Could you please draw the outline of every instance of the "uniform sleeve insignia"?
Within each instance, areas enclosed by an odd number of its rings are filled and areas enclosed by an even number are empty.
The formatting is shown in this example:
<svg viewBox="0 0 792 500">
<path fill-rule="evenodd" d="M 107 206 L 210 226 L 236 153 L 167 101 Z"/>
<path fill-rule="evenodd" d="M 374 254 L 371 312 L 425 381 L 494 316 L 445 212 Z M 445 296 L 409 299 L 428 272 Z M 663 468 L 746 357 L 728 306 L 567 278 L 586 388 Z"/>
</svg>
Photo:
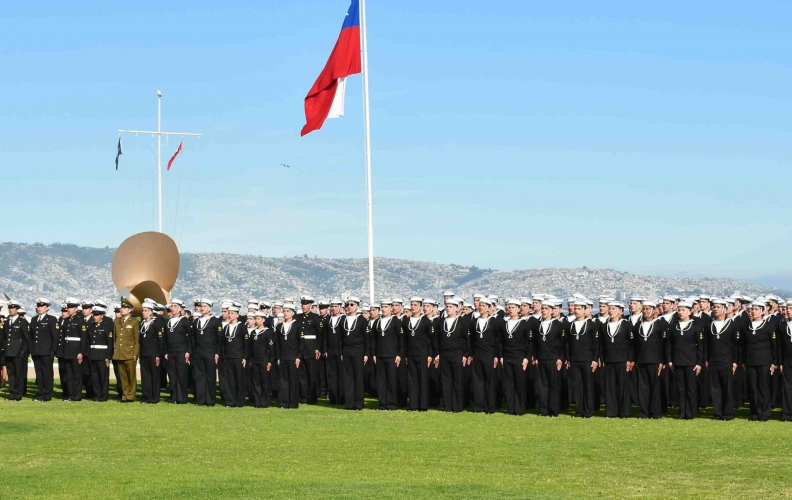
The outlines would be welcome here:
<svg viewBox="0 0 792 500">
<path fill-rule="evenodd" d="M 56 328 L 54 329 L 59 330 L 59 326 L 56 322 L 55 327 Z"/>
<path fill-rule="evenodd" d="M 83 332 L 86 331 L 86 327 L 87 326 L 83 325 L 82 324 L 81 329 Z"/>
</svg>

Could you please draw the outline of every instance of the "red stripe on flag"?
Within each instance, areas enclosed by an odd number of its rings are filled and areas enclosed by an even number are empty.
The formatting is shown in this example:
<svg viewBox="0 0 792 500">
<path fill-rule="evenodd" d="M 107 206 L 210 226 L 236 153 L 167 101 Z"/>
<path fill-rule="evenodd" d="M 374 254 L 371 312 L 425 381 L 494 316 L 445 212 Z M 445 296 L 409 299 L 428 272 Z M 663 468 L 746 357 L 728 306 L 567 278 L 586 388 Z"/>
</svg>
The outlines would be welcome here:
<svg viewBox="0 0 792 500">
<path fill-rule="evenodd" d="M 172 157 L 169 161 L 167 167 L 167 171 L 169 171 L 171 167 L 172 164 L 181 151 L 182 149 L 182 143 L 181 141 L 176 151 Z"/>
</svg>

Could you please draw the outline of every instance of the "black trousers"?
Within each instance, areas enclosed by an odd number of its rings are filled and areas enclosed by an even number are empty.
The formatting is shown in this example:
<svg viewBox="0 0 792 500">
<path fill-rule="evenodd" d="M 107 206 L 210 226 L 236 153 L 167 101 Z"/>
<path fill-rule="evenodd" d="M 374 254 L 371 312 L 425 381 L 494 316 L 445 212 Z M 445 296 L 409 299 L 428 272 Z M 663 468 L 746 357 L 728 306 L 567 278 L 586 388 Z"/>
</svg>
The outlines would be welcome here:
<svg viewBox="0 0 792 500">
<path fill-rule="evenodd" d="M 319 371 L 319 386 L 318 390 L 320 396 L 327 396 L 328 392 L 328 383 L 329 385 L 327 370 L 327 360 L 324 356 L 320 356 L 318 363 Z"/>
<path fill-rule="evenodd" d="M 592 416 L 594 411 L 594 383 L 591 362 L 587 361 L 583 362 L 571 362 L 570 368 L 572 384 L 572 393 L 574 397 L 576 408 L 575 414 L 582 417 L 588 418 Z"/>
<path fill-rule="evenodd" d="M 60 384 L 62 392 L 62 399 L 67 401 L 70 397 L 69 388 L 69 381 L 67 375 L 67 371 L 66 366 L 68 359 L 58 357 L 58 368 Z"/>
<path fill-rule="evenodd" d="M 396 406 L 403 408 L 407 406 L 409 389 L 408 378 L 408 369 L 405 362 L 407 358 L 405 356 L 401 361 L 399 367 L 396 367 Z"/>
<path fill-rule="evenodd" d="M 329 354 L 324 363 L 326 370 L 326 374 L 327 382 L 326 391 L 328 395 L 329 404 L 335 405 L 344 403 L 345 395 L 345 371 L 343 362 L 340 355 L 334 354 Z"/>
<path fill-rule="evenodd" d="M 628 417 L 630 412 L 629 383 L 629 374 L 626 368 L 626 362 L 614 362 L 612 363 L 606 363 L 604 373 L 604 382 L 606 417 Z"/>
<path fill-rule="evenodd" d="M 753 420 L 765 421 L 769 419 L 772 405 L 771 398 L 771 377 L 769 364 L 760 366 L 746 366 L 748 382 L 750 405 L 750 418 Z"/>
<path fill-rule="evenodd" d="M 270 373 L 267 369 L 267 365 L 265 362 L 251 361 L 248 367 L 251 373 L 251 378 L 250 397 L 255 407 L 260 408 L 266 408 L 270 406 L 271 402 L 271 394 Z"/>
<path fill-rule="evenodd" d="M 6 357 L 6 364 L 8 376 L 9 390 L 9 399 L 21 400 L 25 393 L 27 382 L 27 356 L 19 356 L 15 357 Z"/>
<path fill-rule="evenodd" d="M 557 416 L 560 411 L 562 384 L 562 372 L 557 369 L 557 360 L 542 360 L 538 362 L 538 367 L 536 381 L 536 392 L 539 410 L 539 415 L 544 415 Z M 508 393 L 507 395 L 507 404 L 508 402 Z"/>
<path fill-rule="evenodd" d="M 395 410 L 397 406 L 397 370 L 395 358 L 385 358 L 377 357 L 376 363 L 377 381 L 377 388 L 379 403 L 378 409 L 385 410 Z"/>
<path fill-rule="evenodd" d="M 105 364 L 105 360 L 90 360 L 91 368 L 91 378 L 93 401 L 101 402 L 105 402 L 108 400 L 109 392 L 109 367 Z"/>
<path fill-rule="evenodd" d="M 504 378 L 503 380 L 504 392 L 507 404 L 507 413 L 513 415 L 524 415 L 526 410 L 526 375 L 522 368 L 522 359 L 514 359 L 504 358 Z"/>
<path fill-rule="evenodd" d="M 638 379 L 638 396 L 639 414 L 641 418 L 660 418 L 662 415 L 662 406 L 661 401 L 662 386 L 660 377 L 658 374 L 659 364 L 655 363 L 642 363 L 635 365 L 635 369 Z"/>
<path fill-rule="evenodd" d="M 429 407 L 438 407 L 442 396 L 442 381 L 439 367 L 435 367 L 434 361 L 427 370 L 429 385 Z"/>
<path fill-rule="evenodd" d="M 486 355 L 474 357 L 472 371 L 473 369 L 472 383 L 473 389 L 474 411 L 478 412 L 493 413 L 497 410 L 496 400 L 497 394 L 497 373 L 494 364 L 494 355 L 491 356 Z"/>
<path fill-rule="evenodd" d="M 142 402 L 147 403 L 158 403 L 160 399 L 161 382 L 160 377 L 160 368 L 156 363 L 156 356 L 140 356 L 141 383 Z"/>
<path fill-rule="evenodd" d="M 318 398 L 319 378 L 319 361 L 313 357 L 301 359 L 300 372 L 300 393 L 307 403 L 311 404 L 315 404 Z"/>
<path fill-rule="evenodd" d="M 674 365 L 674 378 L 676 385 L 680 419 L 691 419 L 697 416 L 698 412 L 697 379 L 694 368 L 694 366 L 678 366 Z"/>
<path fill-rule="evenodd" d="M 92 381 L 91 370 L 91 364 L 89 360 L 85 357 L 82 364 L 80 365 L 81 369 L 82 377 L 82 384 L 85 389 L 85 397 L 90 399 L 94 397 Z"/>
<path fill-rule="evenodd" d="M 781 373 L 782 381 L 781 395 L 782 403 L 782 417 L 784 421 L 792 421 L 792 364 L 785 364 L 783 367 L 783 372 Z"/>
<path fill-rule="evenodd" d="M 444 411 L 448 411 L 459 412 L 463 411 L 463 393 L 464 389 L 463 376 L 462 356 L 457 354 L 451 355 L 449 354 L 440 356 L 440 367 L 442 387 L 442 394 L 444 406 Z"/>
<path fill-rule="evenodd" d="M 747 387 L 747 377 L 743 365 L 738 363 L 737 369 L 734 375 L 733 388 L 733 397 L 735 408 L 742 406 L 746 402 L 748 394 Z"/>
<path fill-rule="evenodd" d="M 363 354 L 357 355 L 343 354 L 344 380 L 345 384 L 344 399 L 346 408 L 351 409 L 362 410 L 364 405 L 364 369 Z"/>
<path fill-rule="evenodd" d="M 245 371 L 243 366 L 242 359 L 233 359 L 225 358 L 225 371 L 227 378 L 228 389 L 225 401 L 227 406 L 238 407 L 243 407 L 245 404 Z"/>
<path fill-rule="evenodd" d="M 83 374 L 81 365 L 77 359 L 67 359 L 59 358 L 59 365 L 64 364 L 66 382 L 68 387 L 68 399 L 75 401 L 81 401 L 82 397 L 82 388 Z M 88 360 L 83 360 L 83 363 L 88 363 Z M 60 363 L 62 359 L 64 363 Z"/>
<path fill-rule="evenodd" d="M 711 401 L 711 397 L 710 390 L 711 386 L 710 379 L 710 372 L 706 365 L 701 366 L 700 374 L 697 377 L 697 396 L 699 408 L 705 408 L 709 406 Z"/>
<path fill-rule="evenodd" d="M 196 405 L 215 406 L 217 387 L 217 372 L 218 368 L 213 354 L 200 354 L 191 359 L 191 364 L 195 388 L 195 401 Z M 176 382 L 169 372 L 171 394 L 173 394 L 173 388 Z M 184 384 L 188 383 L 185 377 Z"/>
<path fill-rule="evenodd" d="M 300 376 L 299 371 L 303 369 L 302 364 L 299 369 L 295 365 L 295 360 L 281 360 L 280 365 L 280 376 L 281 386 L 279 394 L 280 396 L 280 403 L 282 408 L 298 408 L 300 400 Z"/>
<path fill-rule="evenodd" d="M 168 374 L 170 381 L 170 391 L 171 397 L 170 402 L 180 404 L 186 403 L 188 390 L 187 381 L 187 377 L 188 367 L 183 353 L 168 353 Z"/>
<path fill-rule="evenodd" d="M 721 420 L 733 420 L 735 407 L 733 396 L 733 387 L 734 383 L 733 368 L 732 364 L 715 365 L 710 364 L 708 371 L 710 391 L 710 395 L 712 402 L 714 418 Z"/>
<path fill-rule="evenodd" d="M 225 401 L 227 401 L 228 382 L 227 377 L 226 370 L 225 357 L 221 355 L 218 360 L 218 362 L 213 369 L 217 371 L 217 375 L 219 384 L 221 398 Z"/>
<path fill-rule="evenodd" d="M 429 386 L 427 362 L 428 356 L 409 356 L 407 365 L 408 379 L 408 387 L 409 409 L 414 410 L 427 410 L 429 406 Z"/>
<path fill-rule="evenodd" d="M 45 401 L 50 401 L 52 397 L 54 380 L 53 365 L 54 356 L 49 355 L 45 356 L 37 355 L 33 355 L 33 362 L 36 375 L 37 391 L 36 398 Z"/>
</svg>

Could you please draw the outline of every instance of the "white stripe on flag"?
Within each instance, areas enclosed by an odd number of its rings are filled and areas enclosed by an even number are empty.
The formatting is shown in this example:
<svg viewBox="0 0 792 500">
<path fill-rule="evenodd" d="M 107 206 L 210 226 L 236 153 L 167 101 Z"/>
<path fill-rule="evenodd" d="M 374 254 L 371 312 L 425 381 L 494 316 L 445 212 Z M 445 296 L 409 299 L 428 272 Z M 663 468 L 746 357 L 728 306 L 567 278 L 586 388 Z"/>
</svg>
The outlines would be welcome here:
<svg viewBox="0 0 792 500">
<path fill-rule="evenodd" d="M 339 118 L 344 116 L 344 102 L 345 96 L 346 78 L 339 78 L 337 87 L 333 102 L 329 111 L 328 118 Z"/>
</svg>

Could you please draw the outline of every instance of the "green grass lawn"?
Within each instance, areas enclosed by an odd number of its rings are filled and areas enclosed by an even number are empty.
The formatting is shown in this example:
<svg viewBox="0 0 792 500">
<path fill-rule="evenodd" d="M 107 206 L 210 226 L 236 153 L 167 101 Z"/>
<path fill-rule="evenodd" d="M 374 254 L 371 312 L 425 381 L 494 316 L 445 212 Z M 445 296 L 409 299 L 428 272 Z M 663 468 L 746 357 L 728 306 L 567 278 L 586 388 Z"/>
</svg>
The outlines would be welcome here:
<svg viewBox="0 0 792 500">
<path fill-rule="evenodd" d="M 309 496 L 359 498 L 408 497 L 445 498 L 617 496 L 755 498 L 792 496 L 792 424 L 776 420 L 766 423 L 748 422 L 744 411 L 732 422 L 711 421 L 707 413 L 695 421 L 619 419 L 576 419 L 564 415 L 554 419 L 525 416 L 462 414 L 363 411 L 349 412 L 323 405 L 303 406 L 296 410 L 155 405 L 104 403 L 37 403 L 27 399 L 17 403 L 0 401 L 0 499 L 25 497 L 104 498 L 133 497 L 264 497 L 305 498 Z"/>
</svg>

